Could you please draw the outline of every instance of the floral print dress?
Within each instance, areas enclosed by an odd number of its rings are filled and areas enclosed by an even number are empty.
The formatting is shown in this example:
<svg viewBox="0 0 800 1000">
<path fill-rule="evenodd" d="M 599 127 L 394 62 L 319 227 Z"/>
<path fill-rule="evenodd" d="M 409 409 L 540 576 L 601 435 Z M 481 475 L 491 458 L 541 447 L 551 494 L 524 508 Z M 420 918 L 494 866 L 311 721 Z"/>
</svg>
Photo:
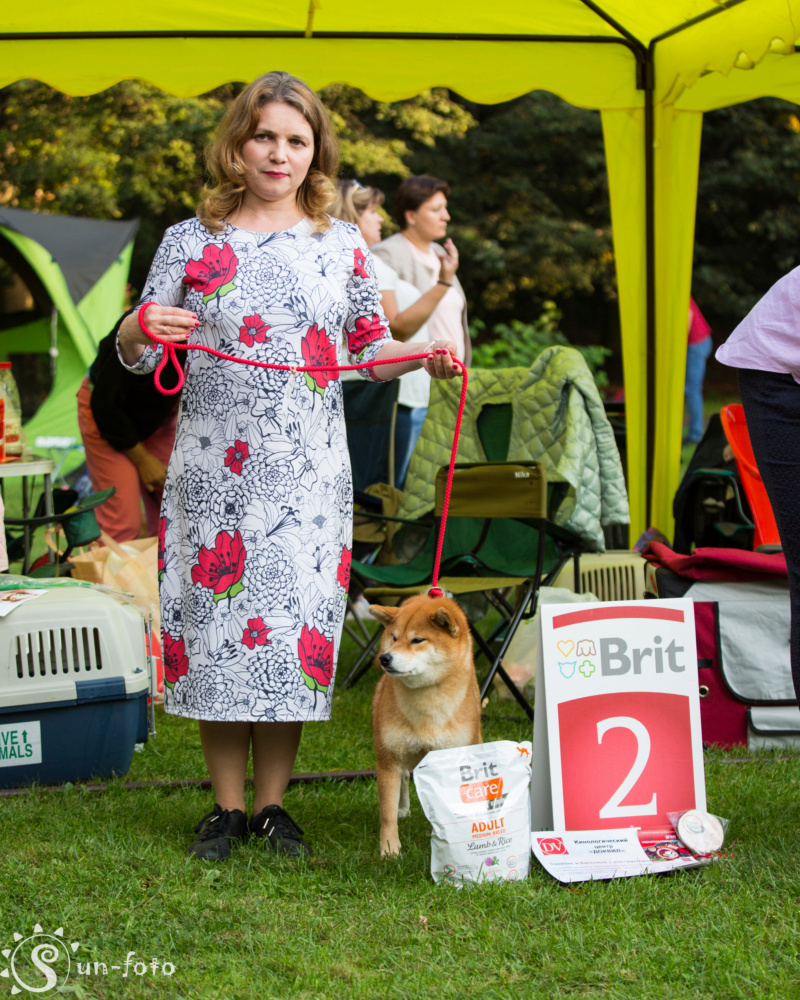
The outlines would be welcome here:
<svg viewBox="0 0 800 1000">
<path fill-rule="evenodd" d="M 189 351 L 175 444 L 164 490 L 160 526 L 159 564 L 166 712 L 197 719 L 228 721 L 306 721 L 330 718 L 334 673 L 344 616 L 351 561 L 352 487 L 338 370 L 306 373 L 261 369 Z M 168 229 L 151 267 L 142 301 L 190 309 L 201 322 L 191 340 L 244 359 L 291 365 L 336 364 L 343 332 L 352 361 L 371 361 L 389 338 L 370 255 L 356 227 L 333 219 L 331 229 L 317 234 L 307 220 L 277 233 L 256 233 L 231 227 L 214 236 L 195 218 Z M 162 352 L 148 346 L 133 371 L 152 373 Z"/>
</svg>

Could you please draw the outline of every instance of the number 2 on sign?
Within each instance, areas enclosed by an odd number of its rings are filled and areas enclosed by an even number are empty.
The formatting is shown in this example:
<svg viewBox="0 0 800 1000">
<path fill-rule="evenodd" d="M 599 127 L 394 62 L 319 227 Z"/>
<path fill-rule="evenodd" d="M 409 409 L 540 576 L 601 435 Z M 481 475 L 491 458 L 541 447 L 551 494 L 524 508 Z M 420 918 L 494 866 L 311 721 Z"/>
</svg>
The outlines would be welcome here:
<svg viewBox="0 0 800 1000">
<path fill-rule="evenodd" d="M 620 804 L 633 788 L 645 769 L 650 755 L 651 741 L 647 728 L 637 719 L 624 716 L 603 719 L 597 723 L 598 744 L 602 743 L 603 737 L 607 731 L 617 728 L 627 729 L 633 733 L 637 741 L 637 751 L 633 766 L 623 781 L 599 812 L 599 818 L 604 819 L 657 814 L 656 792 L 648 804 L 624 806 Z"/>
</svg>

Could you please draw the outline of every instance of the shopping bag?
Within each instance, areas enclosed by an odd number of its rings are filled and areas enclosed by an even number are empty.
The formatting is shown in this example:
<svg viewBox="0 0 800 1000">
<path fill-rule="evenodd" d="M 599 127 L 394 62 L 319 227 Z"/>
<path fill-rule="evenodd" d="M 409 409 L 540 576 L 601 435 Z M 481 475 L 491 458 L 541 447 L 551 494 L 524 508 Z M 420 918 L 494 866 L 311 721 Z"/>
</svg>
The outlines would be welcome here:
<svg viewBox="0 0 800 1000">
<path fill-rule="evenodd" d="M 154 634 L 160 635 L 160 613 L 158 589 L 158 539 L 154 537 L 132 540 L 120 544 L 103 531 L 100 543 L 93 543 L 84 551 L 70 555 L 69 560 L 72 564 L 72 577 L 108 586 L 133 595 L 136 605 L 146 614 L 152 615 Z"/>
<path fill-rule="evenodd" d="M 521 621 L 506 650 L 502 664 L 509 677 L 519 689 L 529 695 L 533 693 L 530 689 L 535 684 L 538 654 L 539 618 L 539 606 L 550 604 L 596 602 L 600 599 L 592 593 L 575 594 L 570 589 L 542 586 L 539 591 L 537 611 L 532 618 Z M 500 676 L 496 675 L 493 682 L 501 700 L 512 700 L 514 696 Z"/>
</svg>

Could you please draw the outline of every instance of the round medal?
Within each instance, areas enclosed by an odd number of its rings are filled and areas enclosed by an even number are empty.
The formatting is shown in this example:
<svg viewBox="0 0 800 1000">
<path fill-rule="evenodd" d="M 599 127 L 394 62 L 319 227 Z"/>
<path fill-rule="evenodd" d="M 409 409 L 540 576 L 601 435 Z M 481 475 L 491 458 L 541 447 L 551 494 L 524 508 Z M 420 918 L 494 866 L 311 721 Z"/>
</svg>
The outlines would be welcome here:
<svg viewBox="0 0 800 1000">
<path fill-rule="evenodd" d="M 677 825 L 677 833 L 679 838 L 686 847 L 698 854 L 706 854 L 720 849 L 724 841 L 724 832 L 721 822 L 716 816 L 704 811 L 695 809 L 685 812 L 679 819 Z"/>
</svg>

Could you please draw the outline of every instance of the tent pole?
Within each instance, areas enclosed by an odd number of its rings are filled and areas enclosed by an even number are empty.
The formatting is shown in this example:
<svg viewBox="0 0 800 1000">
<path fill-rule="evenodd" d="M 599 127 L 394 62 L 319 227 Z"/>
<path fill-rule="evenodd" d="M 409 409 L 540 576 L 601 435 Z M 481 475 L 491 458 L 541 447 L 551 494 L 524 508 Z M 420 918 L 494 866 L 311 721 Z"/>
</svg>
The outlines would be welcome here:
<svg viewBox="0 0 800 1000">
<path fill-rule="evenodd" d="M 656 369 L 655 220 L 654 201 L 655 195 L 654 156 L 654 52 L 652 44 L 646 51 L 643 78 L 644 101 L 645 222 L 646 278 L 646 467 L 646 528 L 651 525 L 653 505 L 653 488 L 655 437 L 655 397 Z"/>
<path fill-rule="evenodd" d="M 58 309 L 54 304 L 51 310 L 51 343 L 49 352 L 50 360 L 50 370 L 51 378 L 55 379 L 57 366 L 58 348 L 57 338 L 58 332 Z"/>
</svg>

